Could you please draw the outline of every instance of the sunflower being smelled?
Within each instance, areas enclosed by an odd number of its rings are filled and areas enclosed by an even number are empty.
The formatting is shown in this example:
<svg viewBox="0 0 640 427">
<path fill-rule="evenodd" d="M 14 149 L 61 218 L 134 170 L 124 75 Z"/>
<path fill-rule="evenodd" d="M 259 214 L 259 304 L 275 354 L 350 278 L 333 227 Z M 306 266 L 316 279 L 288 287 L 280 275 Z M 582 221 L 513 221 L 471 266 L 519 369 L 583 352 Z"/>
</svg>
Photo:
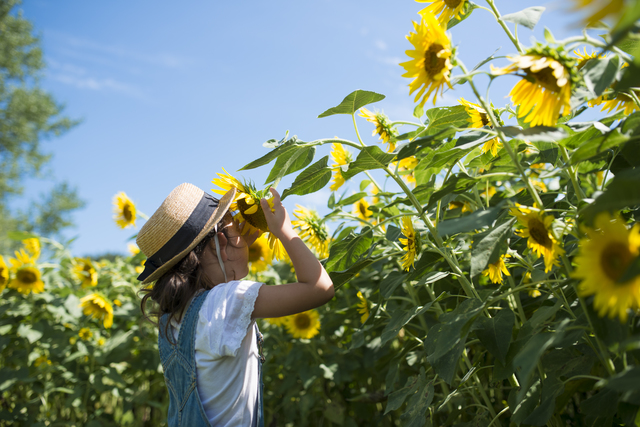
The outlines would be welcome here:
<svg viewBox="0 0 640 427">
<path fill-rule="evenodd" d="M 232 187 L 237 189 L 235 198 L 230 206 L 230 210 L 237 211 L 233 218 L 240 223 L 244 223 L 242 234 L 252 234 L 258 230 L 265 233 L 274 258 L 280 260 L 285 259 L 286 253 L 282 244 L 269 230 L 260 202 L 261 198 L 265 198 L 273 212 L 273 202 L 269 188 L 261 190 L 257 190 L 253 184 L 249 182 L 242 183 L 223 169 L 224 173 L 217 173 L 218 177 L 211 182 L 221 188 L 218 189 L 212 189 L 212 191 L 218 194 L 226 194 Z"/>
<path fill-rule="evenodd" d="M 264 234 L 259 236 L 249 248 L 249 257 L 248 257 L 250 272 L 255 274 L 266 270 L 273 261 L 273 257 L 268 240 Z"/>
</svg>

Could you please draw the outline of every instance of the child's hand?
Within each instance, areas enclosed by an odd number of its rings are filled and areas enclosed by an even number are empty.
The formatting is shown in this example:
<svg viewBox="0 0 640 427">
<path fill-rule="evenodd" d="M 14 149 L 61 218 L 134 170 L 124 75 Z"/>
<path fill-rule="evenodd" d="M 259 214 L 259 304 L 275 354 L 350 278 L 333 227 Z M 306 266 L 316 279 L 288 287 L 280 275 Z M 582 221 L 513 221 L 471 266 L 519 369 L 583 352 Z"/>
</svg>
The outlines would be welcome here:
<svg viewBox="0 0 640 427">
<path fill-rule="evenodd" d="M 281 202 L 280 195 L 273 186 L 270 190 L 273 196 L 274 213 L 272 212 L 268 202 L 264 198 L 260 200 L 261 206 L 263 210 L 267 224 L 271 233 L 279 239 L 287 237 L 292 237 L 296 235 L 292 228 L 292 226 L 287 212 Z"/>
</svg>

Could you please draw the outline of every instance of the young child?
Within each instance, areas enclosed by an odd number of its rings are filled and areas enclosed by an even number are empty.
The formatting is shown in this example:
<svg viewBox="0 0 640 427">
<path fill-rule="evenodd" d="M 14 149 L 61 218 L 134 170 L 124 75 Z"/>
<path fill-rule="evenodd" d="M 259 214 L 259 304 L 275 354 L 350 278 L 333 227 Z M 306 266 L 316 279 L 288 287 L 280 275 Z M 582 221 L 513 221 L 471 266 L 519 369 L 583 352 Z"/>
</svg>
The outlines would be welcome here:
<svg viewBox="0 0 640 427">
<path fill-rule="evenodd" d="M 144 284 L 156 283 L 143 289 L 141 307 L 146 318 L 145 306 L 149 298 L 156 303 L 151 315 L 158 318 L 160 356 L 170 397 L 168 415 L 168 426 L 263 426 L 261 355 L 261 337 L 254 319 L 287 316 L 323 305 L 334 296 L 333 284 L 326 271 L 292 228 L 289 217 L 276 190 L 272 189 L 274 208 L 272 213 L 266 200 L 262 199 L 261 204 L 269 229 L 283 244 L 295 268 L 298 282 L 274 286 L 265 286 L 261 283 L 241 280 L 248 274 L 248 248 L 260 234 L 242 235 L 242 224 L 236 223 L 228 210 L 236 192 L 235 187 L 218 200 L 193 185 L 185 183 L 175 188 L 141 229 L 137 237 L 138 246 L 147 257 L 144 272 L 137 278 Z"/>
</svg>

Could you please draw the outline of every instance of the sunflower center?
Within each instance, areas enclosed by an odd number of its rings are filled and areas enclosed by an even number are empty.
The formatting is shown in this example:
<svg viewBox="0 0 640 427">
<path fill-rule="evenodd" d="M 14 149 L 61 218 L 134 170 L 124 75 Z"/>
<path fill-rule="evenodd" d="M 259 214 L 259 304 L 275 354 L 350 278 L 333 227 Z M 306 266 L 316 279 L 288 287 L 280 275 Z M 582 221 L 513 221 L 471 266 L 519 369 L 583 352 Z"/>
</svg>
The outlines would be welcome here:
<svg viewBox="0 0 640 427">
<path fill-rule="evenodd" d="M 434 78 L 441 73 L 444 68 L 445 68 L 446 58 L 437 56 L 445 48 L 440 44 L 433 43 L 426 51 L 424 58 L 424 66 L 426 73 L 430 78 Z"/>
<path fill-rule="evenodd" d="M 555 93 L 560 93 L 560 88 L 557 83 L 557 78 L 553 74 L 553 69 L 549 67 L 546 67 L 537 72 L 531 72 L 530 70 L 526 70 L 527 77 L 531 79 L 536 83 L 542 86 L 546 89 Z"/>
<path fill-rule="evenodd" d="M 454 9 L 460 5 L 464 0 L 444 0 L 444 2 L 448 8 Z"/>
<path fill-rule="evenodd" d="M 263 255 L 263 249 L 260 245 L 256 244 L 249 246 L 249 254 L 248 261 L 251 262 L 255 262 L 259 260 Z"/>
<path fill-rule="evenodd" d="M 256 212 L 252 214 L 244 213 L 254 205 L 250 205 L 243 199 L 238 199 L 236 203 L 237 203 L 238 209 L 241 213 L 243 218 L 250 224 L 256 228 L 260 229 L 261 231 L 268 232 L 268 226 L 262 210 L 260 206 Z"/>
<path fill-rule="evenodd" d="M 536 219 L 532 219 L 528 222 L 528 226 L 530 235 L 537 243 L 546 248 L 551 248 L 553 243 L 549 237 L 549 233 L 544 225 L 540 220 Z"/>
<path fill-rule="evenodd" d="M 485 126 L 489 125 L 490 121 L 487 113 L 483 112 L 479 112 L 479 115 L 483 126 Z"/>
<path fill-rule="evenodd" d="M 295 324 L 298 329 L 305 329 L 309 328 L 311 324 L 311 320 L 309 316 L 305 314 L 300 314 L 295 317 Z"/>
<path fill-rule="evenodd" d="M 122 214 L 126 221 L 130 222 L 133 218 L 133 213 L 130 205 L 129 204 L 125 204 L 122 211 Z"/>
<path fill-rule="evenodd" d="M 24 284 L 32 284 L 36 282 L 37 280 L 37 276 L 34 272 L 29 270 L 24 269 L 18 271 L 17 276 L 18 281 L 19 281 Z"/>
<path fill-rule="evenodd" d="M 624 272 L 625 272 L 633 257 L 627 245 L 619 242 L 612 242 L 604 248 L 601 254 L 600 263 L 602 268 L 607 276 L 615 282 L 617 282 Z"/>
<path fill-rule="evenodd" d="M 360 212 L 360 214 L 364 217 L 366 217 L 368 212 L 366 211 L 368 211 L 367 207 L 363 204 L 359 204 L 358 208 Z"/>
</svg>

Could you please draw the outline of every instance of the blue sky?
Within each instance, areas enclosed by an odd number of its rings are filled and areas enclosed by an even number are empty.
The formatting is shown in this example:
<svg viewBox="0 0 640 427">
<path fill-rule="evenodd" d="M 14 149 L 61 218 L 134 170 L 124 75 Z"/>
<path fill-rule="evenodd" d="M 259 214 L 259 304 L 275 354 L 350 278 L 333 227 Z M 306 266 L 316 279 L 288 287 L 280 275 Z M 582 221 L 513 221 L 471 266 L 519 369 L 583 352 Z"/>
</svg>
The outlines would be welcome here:
<svg viewBox="0 0 640 427">
<path fill-rule="evenodd" d="M 126 251 L 126 242 L 137 230 L 119 230 L 112 219 L 112 196 L 124 190 L 143 213 L 151 214 L 175 186 L 188 181 L 209 192 L 212 180 L 222 167 L 231 173 L 269 151 L 261 145 L 270 138 L 281 139 L 287 130 L 304 141 L 336 136 L 355 140 L 350 116 L 316 118 L 357 88 L 385 94 L 388 98 L 369 107 L 383 110 L 394 120 L 410 120 L 414 105 L 399 63 L 407 60 L 404 51 L 411 47 L 406 37 L 424 4 L 411 1 L 343 0 L 252 2 L 193 1 L 180 3 L 164 1 L 106 2 L 24 0 L 21 9 L 41 36 L 47 66 L 41 85 L 65 106 L 66 115 L 83 122 L 64 136 L 43 142 L 43 149 L 54 156 L 48 167 L 56 179 L 68 180 L 88 205 L 73 216 L 76 226 L 65 233 L 68 238 L 76 237 L 71 249 L 78 255 Z M 486 10 L 475 10 L 471 17 L 449 32 L 461 58 L 469 68 L 501 47 L 500 55 L 514 53 L 511 43 Z M 506 0 L 496 2 L 503 15 L 536 5 L 548 7 L 535 31 L 519 28 L 520 40 L 528 46 L 533 35 L 540 40 L 545 25 L 559 38 L 577 34 L 570 24 L 578 18 L 565 12 L 561 3 Z M 290 212 L 298 202 L 322 211 L 330 194 L 328 189 L 303 197 L 291 196 L 284 202 Z M 491 98 L 495 105 L 502 105 L 515 79 L 506 76 L 492 86 Z M 51 188 L 51 179 L 28 179 L 25 198 L 36 198 Z M 465 86 L 447 92 L 437 105 L 455 105 L 460 96 L 473 99 Z M 269 173 L 268 167 L 236 174 L 261 184 Z M 360 132 L 367 144 L 375 144 L 378 138 L 371 137 L 372 126 L 359 117 Z M 328 153 L 328 149 L 319 150 L 316 159 Z M 279 187 L 282 191 L 291 181 L 284 180 Z M 482 88 L 486 80 L 478 79 Z"/>
</svg>

